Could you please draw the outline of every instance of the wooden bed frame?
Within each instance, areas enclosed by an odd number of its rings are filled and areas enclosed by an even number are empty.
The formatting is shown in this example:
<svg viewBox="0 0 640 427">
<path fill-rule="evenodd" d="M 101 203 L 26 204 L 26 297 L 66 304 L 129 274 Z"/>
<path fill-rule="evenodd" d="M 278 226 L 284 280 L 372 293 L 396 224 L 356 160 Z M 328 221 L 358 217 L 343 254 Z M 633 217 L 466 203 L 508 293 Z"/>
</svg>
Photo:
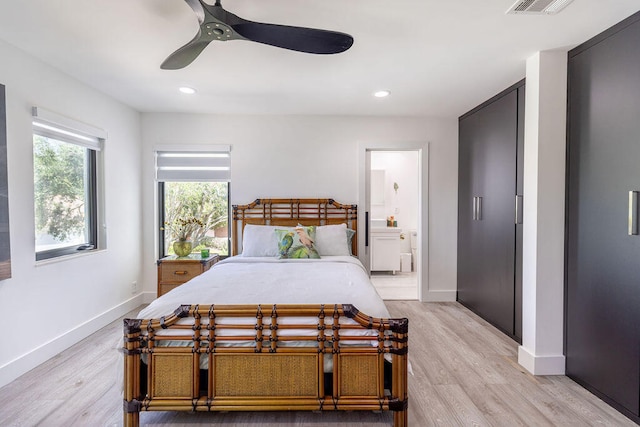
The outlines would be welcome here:
<svg viewBox="0 0 640 427">
<path fill-rule="evenodd" d="M 394 427 L 407 427 L 408 319 L 377 319 L 360 312 L 351 304 L 307 304 L 303 305 L 183 305 L 170 314 L 159 319 L 124 319 L 124 426 L 139 426 L 139 411 L 206 411 L 339 410 L 394 411 Z M 233 206 L 232 253 L 237 254 L 240 233 L 246 224 L 283 225 L 321 225 L 347 223 L 348 228 L 357 229 L 357 209 L 355 205 L 342 205 L 331 199 L 259 199 L 248 205 Z M 292 317 L 311 317 L 313 325 L 292 324 L 286 320 Z M 255 318 L 255 324 L 233 323 L 232 318 Z M 324 373 L 324 362 L 330 356 L 332 360 L 332 372 Z M 306 341 L 308 346 L 287 346 L 290 341 Z M 234 337 L 222 336 L 221 331 L 235 329 Z M 299 331 L 300 336 L 280 335 L 287 330 Z M 181 345 L 163 346 L 162 341 L 179 341 Z M 374 336 L 356 334 L 357 330 L 371 330 Z M 354 236 L 352 250 L 357 253 L 357 237 Z M 255 342 L 255 346 L 247 347 L 246 341 Z M 200 369 L 203 358 L 207 369 Z M 223 339 L 225 346 L 217 345 Z"/>
</svg>

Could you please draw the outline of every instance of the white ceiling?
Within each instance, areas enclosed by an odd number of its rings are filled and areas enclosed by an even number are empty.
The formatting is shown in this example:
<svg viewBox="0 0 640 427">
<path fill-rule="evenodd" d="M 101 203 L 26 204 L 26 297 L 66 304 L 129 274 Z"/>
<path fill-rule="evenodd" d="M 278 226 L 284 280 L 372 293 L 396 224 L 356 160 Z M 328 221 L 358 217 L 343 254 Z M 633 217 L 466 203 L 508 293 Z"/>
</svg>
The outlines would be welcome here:
<svg viewBox="0 0 640 427">
<path fill-rule="evenodd" d="M 336 30 L 351 34 L 356 41 L 350 50 L 338 55 L 310 55 L 246 41 L 212 42 L 192 65 L 180 70 L 160 70 L 160 64 L 169 54 L 190 40 L 197 32 L 198 24 L 192 9 L 182 0 L 4 0 L 0 6 L 0 38 L 87 84 L 104 92 L 142 112 L 177 112 L 235 114 L 392 115 L 457 117 L 525 76 L 525 60 L 537 51 L 574 47 L 640 9 L 639 0 L 575 0 L 557 16 L 505 15 L 513 0 L 225 0 L 222 6 L 241 17 L 254 21 Z M 190 85 L 198 90 L 197 95 L 187 96 L 176 91 L 180 85 Z M 392 95 L 385 99 L 372 98 L 372 92 L 379 89 L 389 89 Z"/>
</svg>

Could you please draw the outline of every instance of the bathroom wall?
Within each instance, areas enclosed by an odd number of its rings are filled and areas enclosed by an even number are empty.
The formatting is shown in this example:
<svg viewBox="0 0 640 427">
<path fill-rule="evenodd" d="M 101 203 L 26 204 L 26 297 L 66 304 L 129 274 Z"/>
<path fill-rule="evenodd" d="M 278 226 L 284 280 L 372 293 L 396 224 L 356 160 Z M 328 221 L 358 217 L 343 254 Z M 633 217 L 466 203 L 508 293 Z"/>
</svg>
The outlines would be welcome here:
<svg viewBox="0 0 640 427">
<path fill-rule="evenodd" d="M 382 190 L 372 188 L 372 193 L 379 190 L 384 196 L 384 204 L 371 204 L 371 218 L 386 218 L 392 215 L 397 222 L 398 227 L 402 229 L 405 239 L 401 241 L 401 252 L 410 252 L 410 237 L 409 232 L 418 228 L 419 185 L 419 153 L 415 151 L 371 151 L 371 170 L 384 170 L 384 184 Z M 394 183 L 398 183 L 398 190 L 394 191 Z"/>
</svg>

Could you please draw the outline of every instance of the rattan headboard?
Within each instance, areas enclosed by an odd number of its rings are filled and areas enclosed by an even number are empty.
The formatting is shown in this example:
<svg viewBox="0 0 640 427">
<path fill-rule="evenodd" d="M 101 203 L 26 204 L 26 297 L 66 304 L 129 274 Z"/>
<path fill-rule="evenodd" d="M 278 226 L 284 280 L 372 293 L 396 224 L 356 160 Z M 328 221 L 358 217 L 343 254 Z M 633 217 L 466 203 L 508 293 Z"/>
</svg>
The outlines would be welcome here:
<svg viewBox="0 0 640 427">
<path fill-rule="evenodd" d="M 345 223 L 347 227 L 357 232 L 357 205 L 347 205 L 339 203 L 331 199 L 257 199 L 248 205 L 233 205 L 232 243 L 232 255 L 238 255 L 239 241 L 246 224 L 264 225 L 295 226 L 299 224 L 306 225 L 328 225 Z M 352 254 L 357 256 L 357 233 L 352 240 Z"/>
</svg>

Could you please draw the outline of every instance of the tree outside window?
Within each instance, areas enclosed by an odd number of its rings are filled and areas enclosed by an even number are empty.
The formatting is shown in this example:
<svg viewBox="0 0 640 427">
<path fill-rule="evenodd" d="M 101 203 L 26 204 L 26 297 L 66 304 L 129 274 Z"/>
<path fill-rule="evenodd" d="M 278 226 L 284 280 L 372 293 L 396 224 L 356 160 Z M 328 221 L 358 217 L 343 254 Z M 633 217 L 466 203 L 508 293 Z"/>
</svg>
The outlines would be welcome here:
<svg viewBox="0 0 640 427">
<path fill-rule="evenodd" d="M 173 255 L 172 243 L 179 239 L 175 228 L 187 222 L 187 231 L 188 237 L 194 244 L 193 250 L 198 252 L 203 248 L 209 248 L 212 253 L 217 253 L 221 255 L 228 255 L 228 190 L 229 184 L 225 182 L 163 182 L 164 194 L 164 245 L 165 255 Z"/>
<path fill-rule="evenodd" d="M 34 187 L 36 246 L 37 259 L 66 254 L 59 251 L 75 251 L 79 245 L 94 245 L 93 226 L 95 222 L 91 201 L 94 196 L 94 172 L 95 155 L 93 150 L 71 143 L 35 134 L 33 139 L 34 155 Z"/>
</svg>

